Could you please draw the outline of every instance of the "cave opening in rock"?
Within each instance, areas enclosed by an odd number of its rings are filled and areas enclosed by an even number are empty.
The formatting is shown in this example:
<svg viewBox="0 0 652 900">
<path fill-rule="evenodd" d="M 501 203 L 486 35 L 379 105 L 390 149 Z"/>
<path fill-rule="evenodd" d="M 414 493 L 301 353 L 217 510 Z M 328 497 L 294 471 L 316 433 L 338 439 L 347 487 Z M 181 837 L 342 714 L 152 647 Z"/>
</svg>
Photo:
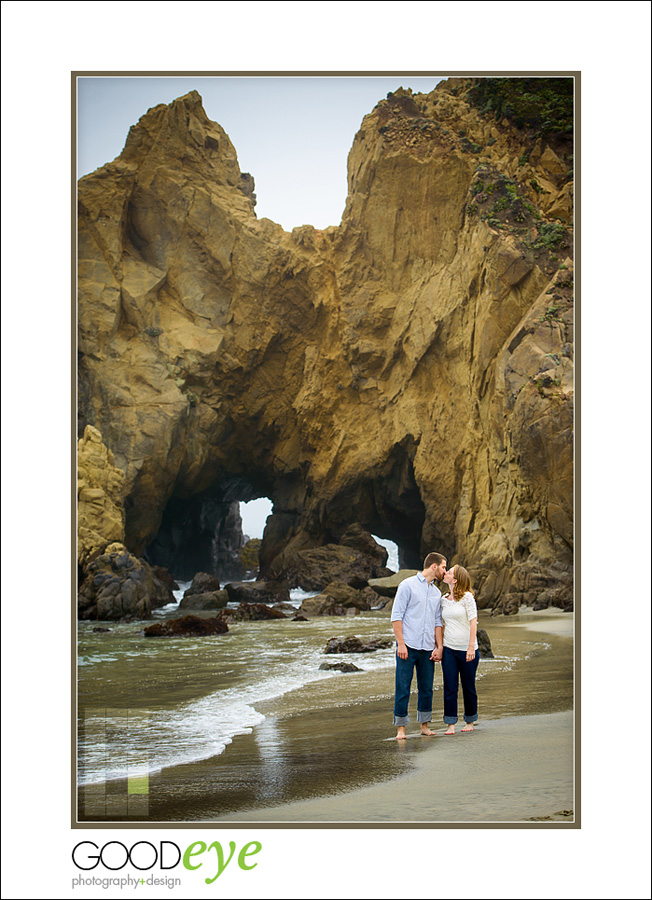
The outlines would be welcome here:
<svg viewBox="0 0 652 900">
<path fill-rule="evenodd" d="M 422 566 L 425 508 L 413 469 L 414 441 L 409 437 L 397 444 L 382 466 L 361 474 L 357 480 L 343 485 L 326 503 L 313 501 L 312 487 L 304 472 L 273 481 L 252 466 L 246 473 L 223 473 L 202 491 L 190 494 L 180 486 L 170 498 L 162 513 L 158 531 L 146 547 L 145 559 L 153 564 L 165 567 L 177 581 L 190 581 L 199 572 L 210 573 L 223 584 L 243 580 L 293 580 L 297 551 L 343 542 L 348 529 L 355 525 L 372 535 L 390 554 L 387 567 L 393 571 L 404 568 L 417 569 Z"/>
<path fill-rule="evenodd" d="M 189 497 L 172 496 L 165 508 L 157 534 L 147 547 L 145 557 L 151 564 L 163 566 L 179 581 L 190 581 L 199 571 L 214 575 L 222 584 L 231 581 L 255 579 L 258 573 L 258 552 L 266 519 L 272 512 L 272 502 L 266 497 L 258 497 L 252 488 L 240 486 L 215 488 Z"/>
<path fill-rule="evenodd" d="M 374 534 L 372 536 L 376 542 L 387 549 L 388 553 L 388 557 L 386 565 L 388 568 L 395 572 L 399 570 L 400 566 L 399 562 L 400 548 L 395 542 L 378 536 Z"/>
</svg>

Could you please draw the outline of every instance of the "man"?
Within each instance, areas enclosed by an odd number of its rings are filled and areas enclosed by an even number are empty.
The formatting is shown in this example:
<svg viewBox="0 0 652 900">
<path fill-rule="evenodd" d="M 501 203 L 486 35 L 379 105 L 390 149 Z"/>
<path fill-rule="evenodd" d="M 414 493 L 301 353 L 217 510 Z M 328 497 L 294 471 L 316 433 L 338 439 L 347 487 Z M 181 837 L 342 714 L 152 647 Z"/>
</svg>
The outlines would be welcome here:
<svg viewBox="0 0 652 900">
<path fill-rule="evenodd" d="M 432 552 L 425 558 L 423 571 L 402 581 L 397 590 L 391 614 L 392 625 L 397 643 L 394 717 L 393 724 L 398 727 L 396 740 L 406 739 L 405 726 L 409 723 L 408 706 L 413 672 L 416 667 L 418 692 L 417 709 L 417 720 L 421 726 L 421 734 L 427 736 L 436 734 L 428 728 L 432 717 L 432 706 L 434 671 L 434 661 L 441 661 L 443 650 L 441 608 L 441 593 L 434 583 L 435 579 L 441 580 L 446 571 L 447 560 L 440 553 Z"/>
</svg>

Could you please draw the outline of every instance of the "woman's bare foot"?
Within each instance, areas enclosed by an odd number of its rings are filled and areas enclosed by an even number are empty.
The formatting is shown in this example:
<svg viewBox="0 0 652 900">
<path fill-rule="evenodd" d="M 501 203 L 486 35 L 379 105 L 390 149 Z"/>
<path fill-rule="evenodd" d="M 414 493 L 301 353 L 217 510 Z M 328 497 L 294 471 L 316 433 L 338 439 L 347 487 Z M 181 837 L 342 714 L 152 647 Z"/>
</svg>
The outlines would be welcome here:
<svg viewBox="0 0 652 900">
<path fill-rule="evenodd" d="M 445 732 L 445 735 L 454 735 L 455 733 L 455 728 L 454 724 L 451 724 Z"/>
<path fill-rule="evenodd" d="M 428 726 L 429 725 L 422 725 L 421 728 L 421 732 L 420 732 L 422 736 L 435 736 L 436 732 L 432 731 Z"/>
<path fill-rule="evenodd" d="M 460 730 L 463 732 L 471 732 L 475 729 L 473 723 L 468 723 Z"/>
<path fill-rule="evenodd" d="M 397 731 L 396 740 L 405 740 L 406 738 L 405 727 L 403 726 L 398 726 Z"/>
</svg>

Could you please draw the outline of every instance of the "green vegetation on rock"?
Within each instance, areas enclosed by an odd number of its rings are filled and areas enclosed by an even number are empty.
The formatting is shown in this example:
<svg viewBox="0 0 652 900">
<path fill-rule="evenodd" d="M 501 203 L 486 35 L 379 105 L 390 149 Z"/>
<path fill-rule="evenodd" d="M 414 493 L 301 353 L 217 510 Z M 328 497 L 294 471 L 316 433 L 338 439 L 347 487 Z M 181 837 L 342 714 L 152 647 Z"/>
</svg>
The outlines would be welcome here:
<svg viewBox="0 0 652 900">
<path fill-rule="evenodd" d="M 562 134 L 572 134 L 573 126 L 573 93 L 574 85 L 572 77 L 544 78 L 504 78 L 481 78 L 471 89 L 468 94 L 468 100 L 484 114 L 494 113 L 496 121 L 506 118 L 519 128 L 532 128 L 537 137 L 553 133 Z"/>
</svg>

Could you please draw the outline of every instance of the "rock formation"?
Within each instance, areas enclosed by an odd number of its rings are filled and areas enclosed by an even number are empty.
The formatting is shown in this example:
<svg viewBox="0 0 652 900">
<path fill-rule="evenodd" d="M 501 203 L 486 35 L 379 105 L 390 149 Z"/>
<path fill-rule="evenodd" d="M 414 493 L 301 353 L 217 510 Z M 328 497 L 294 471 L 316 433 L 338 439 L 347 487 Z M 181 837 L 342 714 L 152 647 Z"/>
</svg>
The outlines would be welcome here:
<svg viewBox="0 0 652 900">
<path fill-rule="evenodd" d="M 179 603 L 178 609 L 211 610 L 224 609 L 229 601 L 229 597 L 226 589 L 193 594 L 187 597 L 187 592 Z"/>
<path fill-rule="evenodd" d="M 343 582 L 335 582 L 330 584 L 318 595 L 304 599 L 300 608 L 300 612 L 311 616 L 320 615 L 346 615 L 381 607 L 388 602 L 369 587 L 359 590 Z"/>
<path fill-rule="evenodd" d="M 114 465 L 113 455 L 104 444 L 100 432 L 91 426 L 87 426 L 82 437 L 78 442 L 77 472 L 78 488 L 78 560 L 83 567 L 101 553 L 108 543 L 124 541 L 124 473 Z"/>
<path fill-rule="evenodd" d="M 105 547 L 101 554 L 92 559 L 84 569 L 84 577 L 78 595 L 78 615 L 80 619 L 105 620 L 132 618 L 150 618 L 152 610 L 174 602 L 175 598 L 170 588 L 154 574 L 147 562 L 134 556 L 120 543 L 112 543 Z"/>
<path fill-rule="evenodd" d="M 209 573 L 199 571 L 195 574 L 189 587 L 184 592 L 183 599 L 187 599 L 195 595 L 200 595 L 209 592 L 216 592 L 220 590 L 220 583 L 214 576 Z"/>
<path fill-rule="evenodd" d="M 187 615 L 183 617 L 153 624 L 144 628 L 143 633 L 145 637 L 153 637 L 210 636 L 228 633 L 228 625 L 221 617 L 204 618 L 191 615 Z"/>
<path fill-rule="evenodd" d="M 469 567 L 480 605 L 513 612 L 521 602 L 572 605 L 573 475 L 572 147 L 569 136 L 516 101 L 536 95 L 535 79 L 512 79 L 510 99 L 482 91 L 495 80 L 449 79 L 427 96 L 399 90 L 365 116 L 348 158 L 348 200 L 341 224 L 321 231 L 304 225 L 289 232 L 254 213 L 253 178 L 240 172 L 234 148 L 222 128 L 207 118 L 197 92 L 149 110 L 131 130 L 121 156 L 79 181 L 79 332 L 80 423 L 98 428 L 124 477 L 125 543 L 138 556 L 170 534 L 179 515 L 191 514 L 198 530 L 206 506 L 269 497 L 274 503 L 260 549 L 261 578 L 281 579 L 297 565 L 300 554 L 340 542 L 351 524 L 398 543 L 403 568 L 419 568 L 426 552 L 436 548 Z M 563 105 L 567 79 L 546 79 L 554 96 Z"/>
<path fill-rule="evenodd" d="M 379 649 L 387 649 L 393 645 L 393 641 L 388 638 L 375 638 L 364 640 L 356 636 L 351 636 L 347 637 L 334 637 L 329 639 L 324 650 L 324 654 L 343 653 L 362 653 L 373 652 Z"/>
</svg>

